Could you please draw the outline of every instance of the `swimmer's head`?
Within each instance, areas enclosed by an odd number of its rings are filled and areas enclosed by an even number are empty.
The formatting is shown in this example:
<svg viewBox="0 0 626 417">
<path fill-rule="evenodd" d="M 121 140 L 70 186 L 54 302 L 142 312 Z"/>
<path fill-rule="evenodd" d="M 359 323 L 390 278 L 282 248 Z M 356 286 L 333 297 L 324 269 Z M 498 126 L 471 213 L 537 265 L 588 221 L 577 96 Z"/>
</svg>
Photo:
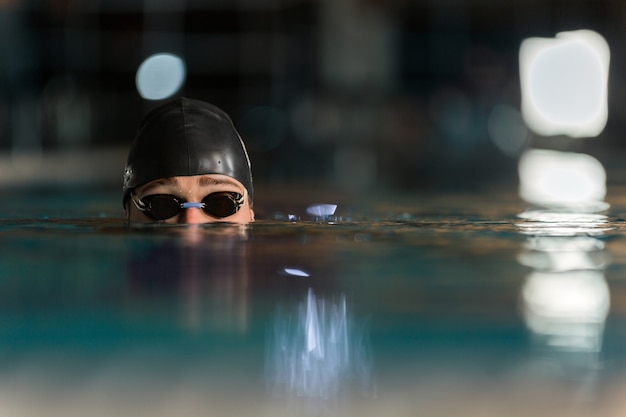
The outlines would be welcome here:
<svg viewBox="0 0 626 417">
<path fill-rule="evenodd" d="M 208 103 L 187 98 L 181 98 L 165 104 L 149 112 L 141 123 L 129 153 L 125 168 L 123 184 L 123 203 L 126 207 L 131 192 L 139 187 L 155 180 L 174 177 L 184 177 L 211 174 L 225 175 L 238 181 L 245 187 L 251 204 L 253 195 L 253 185 L 249 158 L 242 140 L 228 115 L 219 108 Z"/>
</svg>

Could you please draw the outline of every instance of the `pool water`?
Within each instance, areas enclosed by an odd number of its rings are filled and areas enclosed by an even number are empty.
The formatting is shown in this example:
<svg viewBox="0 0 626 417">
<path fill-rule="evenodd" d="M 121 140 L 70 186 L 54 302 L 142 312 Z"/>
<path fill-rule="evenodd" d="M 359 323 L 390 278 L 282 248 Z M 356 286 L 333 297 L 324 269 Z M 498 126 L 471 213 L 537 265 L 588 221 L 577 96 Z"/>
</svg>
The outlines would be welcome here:
<svg viewBox="0 0 626 417">
<path fill-rule="evenodd" d="M 528 210 L 512 189 L 473 192 L 352 195 L 341 192 L 293 189 L 257 190 L 257 222 L 249 226 L 163 227 L 128 228 L 123 219 L 118 190 L 4 190 L 0 214 L 0 416 L 195 416 L 199 415 L 332 416 L 486 416 L 621 415 L 626 405 L 622 392 L 626 388 L 625 255 L 622 190 L 614 190 L 610 208 L 604 213 L 550 213 Z M 306 208 L 319 202 L 338 205 L 333 214 L 310 215 Z"/>
</svg>

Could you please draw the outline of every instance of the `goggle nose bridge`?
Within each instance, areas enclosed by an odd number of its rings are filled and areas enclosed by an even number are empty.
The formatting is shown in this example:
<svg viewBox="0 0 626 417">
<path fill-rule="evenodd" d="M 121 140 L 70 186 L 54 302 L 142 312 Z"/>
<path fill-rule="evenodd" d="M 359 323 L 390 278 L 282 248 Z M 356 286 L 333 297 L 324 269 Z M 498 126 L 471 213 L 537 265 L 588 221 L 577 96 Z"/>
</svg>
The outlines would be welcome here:
<svg viewBox="0 0 626 417">
<path fill-rule="evenodd" d="M 188 208 L 197 208 L 201 209 L 205 207 L 205 204 L 200 202 L 186 202 L 181 204 L 181 208 L 187 209 Z"/>
</svg>

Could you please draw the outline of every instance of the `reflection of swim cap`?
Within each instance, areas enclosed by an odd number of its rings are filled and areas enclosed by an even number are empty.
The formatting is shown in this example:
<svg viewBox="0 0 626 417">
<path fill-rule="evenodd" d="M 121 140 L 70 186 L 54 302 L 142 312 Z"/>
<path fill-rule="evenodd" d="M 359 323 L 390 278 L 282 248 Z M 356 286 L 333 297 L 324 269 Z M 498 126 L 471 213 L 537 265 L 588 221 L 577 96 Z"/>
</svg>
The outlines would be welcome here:
<svg viewBox="0 0 626 417">
<path fill-rule="evenodd" d="M 142 121 L 129 153 L 125 169 L 123 187 L 123 203 L 125 204 L 131 191 L 140 186 L 157 179 L 179 176 L 188 176 L 210 174 L 223 174 L 240 181 L 247 190 L 252 202 L 253 186 L 249 159 L 244 145 L 229 116 L 219 108 L 207 103 L 186 98 L 181 98 L 152 110 Z"/>
</svg>

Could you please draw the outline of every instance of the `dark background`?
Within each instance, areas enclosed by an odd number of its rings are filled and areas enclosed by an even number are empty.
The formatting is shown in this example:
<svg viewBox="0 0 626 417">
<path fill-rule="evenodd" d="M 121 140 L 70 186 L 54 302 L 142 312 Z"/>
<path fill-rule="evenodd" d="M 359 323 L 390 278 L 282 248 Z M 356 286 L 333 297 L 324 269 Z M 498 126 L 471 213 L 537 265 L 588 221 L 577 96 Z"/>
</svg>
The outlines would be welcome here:
<svg viewBox="0 0 626 417">
<path fill-rule="evenodd" d="M 473 188 L 493 183 L 516 183 L 517 155 L 506 155 L 491 141 L 486 124 L 494 106 L 520 107 L 518 53 L 521 42 L 528 37 L 552 37 L 560 31 L 592 29 L 604 36 L 611 49 L 609 121 L 599 138 L 572 141 L 565 138 L 541 138 L 531 134 L 527 145 L 588 152 L 600 159 L 610 172 L 609 181 L 621 182 L 622 131 L 625 123 L 623 42 L 626 34 L 626 9 L 623 1 L 545 0 L 205 0 L 0 0 L 0 157 L 0 174 L 8 184 L 16 173 L 12 166 L 35 154 L 42 165 L 51 154 L 63 162 L 62 154 L 85 155 L 83 159 L 109 158 L 112 163 L 94 163 L 101 177 L 83 167 L 66 175 L 70 180 L 83 174 L 91 181 L 121 181 L 121 164 L 141 116 L 158 102 L 144 101 L 136 91 L 135 74 L 142 61 L 158 51 L 179 54 L 187 65 L 187 79 L 179 94 L 216 103 L 230 114 L 248 145 L 257 184 L 273 185 L 314 181 L 363 190 L 373 187 L 405 189 L 445 187 Z"/>
</svg>

